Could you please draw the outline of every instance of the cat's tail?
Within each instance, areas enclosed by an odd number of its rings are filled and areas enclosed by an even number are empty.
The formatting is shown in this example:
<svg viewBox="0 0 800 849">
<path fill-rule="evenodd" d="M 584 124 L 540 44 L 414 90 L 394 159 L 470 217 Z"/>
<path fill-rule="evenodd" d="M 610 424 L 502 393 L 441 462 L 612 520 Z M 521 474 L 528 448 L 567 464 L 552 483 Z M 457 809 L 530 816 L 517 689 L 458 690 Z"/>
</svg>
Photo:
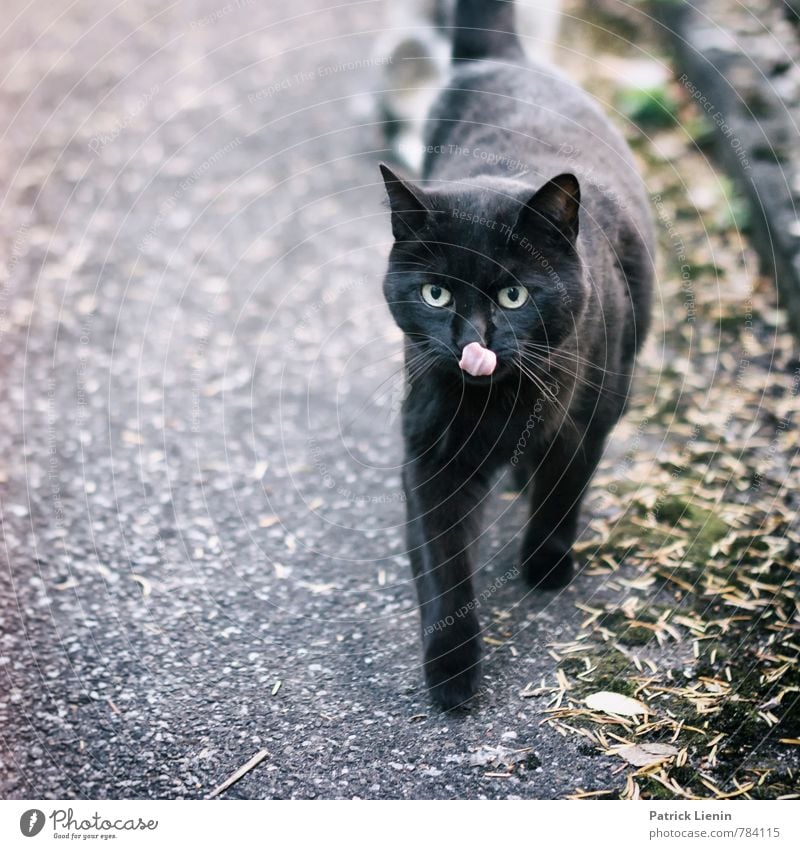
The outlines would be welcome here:
<svg viewBox="0 0 800 849">
<path fill-rule="evenodd" d="M 520 58 L 524 55 L 522 46 L 516 33 L 514 5 L 513 0 L 457 0 L 455 12 L 452 57 L 454 62 L 479 60 L 489 58 Z"/>
</svg>

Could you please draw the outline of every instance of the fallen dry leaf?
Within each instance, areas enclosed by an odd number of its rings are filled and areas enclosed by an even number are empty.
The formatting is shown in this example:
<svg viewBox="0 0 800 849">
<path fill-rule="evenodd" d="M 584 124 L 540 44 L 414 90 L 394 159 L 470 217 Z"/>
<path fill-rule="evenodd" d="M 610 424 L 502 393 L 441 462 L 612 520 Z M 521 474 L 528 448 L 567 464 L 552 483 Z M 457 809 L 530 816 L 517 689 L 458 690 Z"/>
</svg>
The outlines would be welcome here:
<svg viewBox="0 0 800 849">
<path fill-rule="evenodd" d="M 638 745 L 627 745 L 614 748 L 612 752 L 618 755 L 632 765 L 639 767 L 647 766 L 667 759 L 676 756 L 679 750 L 675 747 L 667 744 L 645 743 Z"/>
<path fill-rule="evenodd" d="M 272 514 L 274 515 L 267 515 L 260 518 L 259 523 L 259 527 L 264 528 L 268 528 L 280 522 L 279 516 Z"/>
<path fill-rule="evenodd" d="M 637 700 L 618 693 L 602 691 L 588 696 L 585 701 L 590 709 L 620 716 L 636 716 L 649 713 L 648 706 Z"/>
</svg>

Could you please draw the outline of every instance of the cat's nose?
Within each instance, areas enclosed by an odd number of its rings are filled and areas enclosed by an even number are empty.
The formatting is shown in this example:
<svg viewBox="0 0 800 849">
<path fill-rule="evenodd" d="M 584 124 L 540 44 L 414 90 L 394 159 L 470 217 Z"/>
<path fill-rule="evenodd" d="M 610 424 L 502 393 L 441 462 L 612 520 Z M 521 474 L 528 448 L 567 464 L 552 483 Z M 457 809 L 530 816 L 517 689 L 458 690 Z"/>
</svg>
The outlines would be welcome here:
<svg viewBox="0 0 800 849">
<path fill-rule="evenodd" d="M 456 349 L 460 352 L 470 343 L 476 342 L 483 347 L 487 347 L 487 322 L 485 317 L 480 314 L 473 314 L 467 319 L 463 319 L 458 330 L 455 341 Z"/>
</svg>

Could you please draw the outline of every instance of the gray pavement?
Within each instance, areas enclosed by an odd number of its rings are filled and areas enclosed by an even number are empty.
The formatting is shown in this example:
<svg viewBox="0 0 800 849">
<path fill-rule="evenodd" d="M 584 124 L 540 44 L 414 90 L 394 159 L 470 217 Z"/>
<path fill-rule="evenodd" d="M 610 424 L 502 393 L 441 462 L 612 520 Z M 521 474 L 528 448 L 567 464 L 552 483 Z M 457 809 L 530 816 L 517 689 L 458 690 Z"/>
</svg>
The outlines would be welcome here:
<svg viewBox="0 0 800 849">
<path fill-rule="evenodd" d="M 558 597 L 528 595 L 519 582 L 495 583 L 513 564 L 512 535 L 524 517 L 521 505 L 496 497 L 478 588 L 491 590 L 482 613 L 488 639 L 483 689 L 471 713 L 453 718 L 432 711 L 422 684 L 415 600 L 403 552 L 397 372 L 400 346 L 379 288 L 391 237 L 376 166 L 385 145 L 367 93 L 380 84 L 380 68 L 370 64 L 383 4 L 201 2 L 101 4 L 11 0 L 0 40 L 2 131 L 0 230 L 4 262 L 0 300 L 0 431 L 3 546 L 0 597 L 0 796 L 202 798 L 262 748 L 270 752 L 264 762 L 224 794 L 225 798 L 394 797 L 555 797 L 608 786 L 615 763 L 541 725 L 547 700 L 520 696 L 527 683 L 553 679 L 556 663 L 546 651 L 580 621 L 574 601 L 602 590 L 596 578 L 585 578 Z M 531 752 L 509 778 L 486 752 L 497 746 Z"/>
</svg>

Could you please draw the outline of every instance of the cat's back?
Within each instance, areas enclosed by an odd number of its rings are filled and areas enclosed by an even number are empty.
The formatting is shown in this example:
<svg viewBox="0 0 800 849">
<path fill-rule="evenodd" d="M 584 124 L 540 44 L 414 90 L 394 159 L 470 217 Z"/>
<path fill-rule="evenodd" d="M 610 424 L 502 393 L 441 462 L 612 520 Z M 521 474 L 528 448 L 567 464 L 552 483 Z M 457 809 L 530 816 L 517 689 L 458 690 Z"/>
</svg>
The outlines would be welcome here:
<svg viewBox="0 0 800 849">
<path fill-rule="evenodd" d="M 634 207 L 633 216 L 649 215 L 643 184 L 625 139 L 591 96 L 554 66 L 523 61 L 483 61 L 455 64 L 450 79 L 430 112 L 425 142 L 426 154 L 422 175 L 428 179 L 459 180 L 486 174 L 527 178 L 534 184 L 566 171 L 576 174 L 584 189 L 595 185 L 600 191 L 600 201 L 617 199 L 620 204 Z"/>
</svg>

